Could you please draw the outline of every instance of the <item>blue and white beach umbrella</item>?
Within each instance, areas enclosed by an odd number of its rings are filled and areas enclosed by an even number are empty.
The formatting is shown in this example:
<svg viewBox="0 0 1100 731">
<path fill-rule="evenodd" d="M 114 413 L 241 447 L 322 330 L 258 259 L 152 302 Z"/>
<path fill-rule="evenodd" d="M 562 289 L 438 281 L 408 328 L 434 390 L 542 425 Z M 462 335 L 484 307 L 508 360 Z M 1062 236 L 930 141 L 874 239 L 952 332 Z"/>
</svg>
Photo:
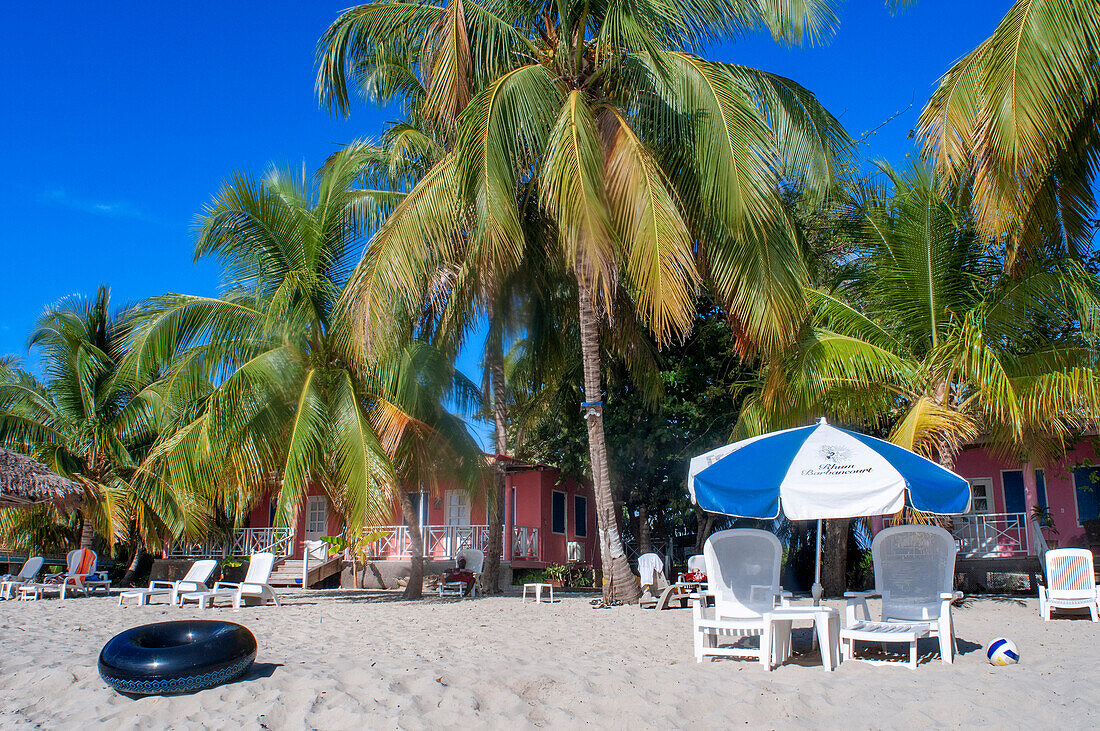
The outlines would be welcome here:
<svg viewBox="0 0 1100 731">
<path fill-rule="evenodd" d="M 970 486 L 964 478 L 925 458 L 889 442 L 828 425 L 823 417 L 818 424 L 774 432 L 727 445 L 693 458 L 689 467 L 688 487 L 693 501 L 706 511 L 740 517 L 774 519 L 782 512 L 791 520 L 818 520 L 818 544 L 814 596 L 820 597 L 820 519 L 859 517 L 897 513 L 907 504 L 920 511 L 939 514 L 967 513 L 970 505 Z"/>
</svg>

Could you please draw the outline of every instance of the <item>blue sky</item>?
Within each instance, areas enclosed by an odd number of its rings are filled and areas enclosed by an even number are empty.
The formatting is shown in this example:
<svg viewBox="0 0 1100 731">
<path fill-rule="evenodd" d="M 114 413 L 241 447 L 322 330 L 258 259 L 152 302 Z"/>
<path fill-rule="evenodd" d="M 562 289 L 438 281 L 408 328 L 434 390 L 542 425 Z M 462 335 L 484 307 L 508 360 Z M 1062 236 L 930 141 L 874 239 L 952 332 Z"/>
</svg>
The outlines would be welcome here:
<svg viewBox="0 0 1100 731">
<path fill-rule="evenodd" d="M 218 275 L 211 263 L 193 263 L 193 219 L 227 176 L 238 170 L 261 173 L 273 164 L 315 167 L 340 145 L 360 136 L 374 136 L 391 114 L 361 105 L 345 120 L 318 109 L 314 94 L 313 48 L 319 35 L 351 0 L 156 3 L 94 2 L 8 3 L 0 36 L 0 89 L 7 111 L 0 119 L 6 175 L 0 178 L 0 198 L 8 203 L 0 240 L 4 265 L 0 277 L 0 354 L 19 354 L 32 369 L 36 366 L 24 345 L 35 318 L 47 304 L 70 293 L 92 293 L 101 282 L 110 285 L 118 302 L 168 292 L 215 294 Z M 813 91 L 856 138 L 912 103 L 914 107 L 862 144 L 860 154 L 900 163 L 913 149 L 909 134 L 938 77 L 956 60 L 990 34 L 1011 5 L 1010 0 L 922 0 L 903 15 L 889 16 L 882 0 L 850 0 L 840 5 L 838 31 L 828 45 L 803 49 L 780 48 L 764 35 L 709 50 L 708 57 L 752 65 L 791 77 Z M 459 365 L 480 383 L 477 353 L 470 351 Z"/>
</svg>

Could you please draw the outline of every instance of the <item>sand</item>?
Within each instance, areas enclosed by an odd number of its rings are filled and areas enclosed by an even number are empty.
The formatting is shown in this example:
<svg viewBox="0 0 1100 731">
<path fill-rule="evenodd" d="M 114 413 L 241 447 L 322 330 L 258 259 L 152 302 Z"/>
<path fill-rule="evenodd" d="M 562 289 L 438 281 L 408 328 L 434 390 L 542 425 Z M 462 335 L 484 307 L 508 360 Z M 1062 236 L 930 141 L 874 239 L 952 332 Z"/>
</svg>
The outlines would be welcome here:
<svg viewBox="0 0 1100 731">
<path fill-rule="evenodd" d="M 1100 663 L 1096 662 L 1100 625 L 1074 619 L 1040 622 L 1034 598 L 972 598 L 954 612 L 961 653 L 952 667 L 939 662 L 935 640 L 921 642 L 922 661 L 917 670 L 846 661 L 835 673 L 824 673 L 809 649 L 809 630 L 795 630 L 795 660 L 771 672 L 748 660 L 693 661 L 689 610 L 645 611 L 632 607 L 595 610 L 586 596 L 568 596 L 554 605 L 522 604 L 518 597 L 403 602 L 390 592 L 283 591 L 284 606 L 199 611 L 158 605 L 120 608 L 115 597 L 0 603 L 0 728 L 203 728 L 292 729 L 506 727 L 602 728 L 701 727 L 791 728 L 810 724 L 825 728 L 952 727 L 964 724 L 1004 728 L 1044 727 L 1093 728 L 1100 726 Z M 99 649 L 112 635 L 130 626 L 185 617 L 222 618 L 248 626 L 260 642 L 256 666 L 242 681 L 189 695 L 130 700 L 103 684 L 95 667 Z M 982 645 L 1001 634 L 1017 642 L 1023 659 L 1018 666 L 993 668 L 985 661 Z"/>
</svg>

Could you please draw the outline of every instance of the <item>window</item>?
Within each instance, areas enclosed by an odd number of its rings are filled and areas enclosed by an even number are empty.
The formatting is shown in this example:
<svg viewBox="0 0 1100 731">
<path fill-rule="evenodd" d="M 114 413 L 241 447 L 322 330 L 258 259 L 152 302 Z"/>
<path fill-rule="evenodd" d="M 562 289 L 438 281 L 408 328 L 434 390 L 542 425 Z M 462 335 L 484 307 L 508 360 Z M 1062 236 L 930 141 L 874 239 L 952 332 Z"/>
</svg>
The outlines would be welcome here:
<svg viewBox="0 0 1100 731">
<path fill-rule="evenodd" d="M 1037 493 L 1037 503 L 1039 506 L 1048 507 L 1044 469 L 1036 469 L 1035 472 L 1036 487 Z"/>
<path fill-rule="evenodd" d="M 579 496 L 574 496 L 574 533 L 575 537 L 582 538 L 587 536 L 587 501 L 585 497 Z"/>
<path fill-rule="evenodd" d="M 413 509 L 414 514 L 417 516 L 419 526 L 426 526 L 428 523 L 428 511 L 429 505 L 424 492 L 408 492 L 407 494 Z M 402 515 L 398 515 L 398 521 L 404 524 L 404 519 Z"/>
<path fill-rule="evenodd" d="M 327 502 L 325 496 L 309 496 L 307 502 L 307 513 L 306 532 L 310 535 L 323 535 L 327 530 Z"/>
<path fill-rule="evenodd" d="M 552 532 L 556 534 L 564 534 L 566 531 L 566 495 L 564 492 L 552 491 L 552 505 L 551 528 Z"/>
<path fill-rule="evenodd" d="M 992 478 L 970 478 L 972 493 L 971 513 L 990 513 L 993 507 L 991 499 L 992 485 Z"/>
<path fill-rule="evenodd" d="M 1002 475 L 1004 498 L 1004 512 L 1009 513 L 1024 513 L 1026 509 L 1025 487 L 1022 470 L 1003 470 Z"/>
<path fill-rule="evenodd" d="M 1083 466 L 1074 469 L 1073 473 L 1076 496 L 1078 522 L 1100 518 L 1100 467 L 1092 466 Z"/>
</svg>

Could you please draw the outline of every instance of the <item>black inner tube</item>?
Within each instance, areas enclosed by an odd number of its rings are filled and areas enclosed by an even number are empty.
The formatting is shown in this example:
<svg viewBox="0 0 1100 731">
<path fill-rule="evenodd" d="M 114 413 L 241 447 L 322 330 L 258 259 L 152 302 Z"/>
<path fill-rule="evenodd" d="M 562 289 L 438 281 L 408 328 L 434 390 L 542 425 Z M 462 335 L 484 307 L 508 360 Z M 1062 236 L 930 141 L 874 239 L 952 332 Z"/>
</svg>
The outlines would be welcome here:
<svg viewBox="0 0 1100 731">
<path fill-rule="evenodd" d="M 98 664 L 100 673 L 104 680 L 121 691 L 131 693 L 185 692 L 219 684 L 238 676 L 245 671 L 255 657 L 256 639 L 247 628 L 234 623 L 205 620 L 190 620 L 159 623 L 131 628 L 112 638 L 102 649 Z"/>
</svg>

